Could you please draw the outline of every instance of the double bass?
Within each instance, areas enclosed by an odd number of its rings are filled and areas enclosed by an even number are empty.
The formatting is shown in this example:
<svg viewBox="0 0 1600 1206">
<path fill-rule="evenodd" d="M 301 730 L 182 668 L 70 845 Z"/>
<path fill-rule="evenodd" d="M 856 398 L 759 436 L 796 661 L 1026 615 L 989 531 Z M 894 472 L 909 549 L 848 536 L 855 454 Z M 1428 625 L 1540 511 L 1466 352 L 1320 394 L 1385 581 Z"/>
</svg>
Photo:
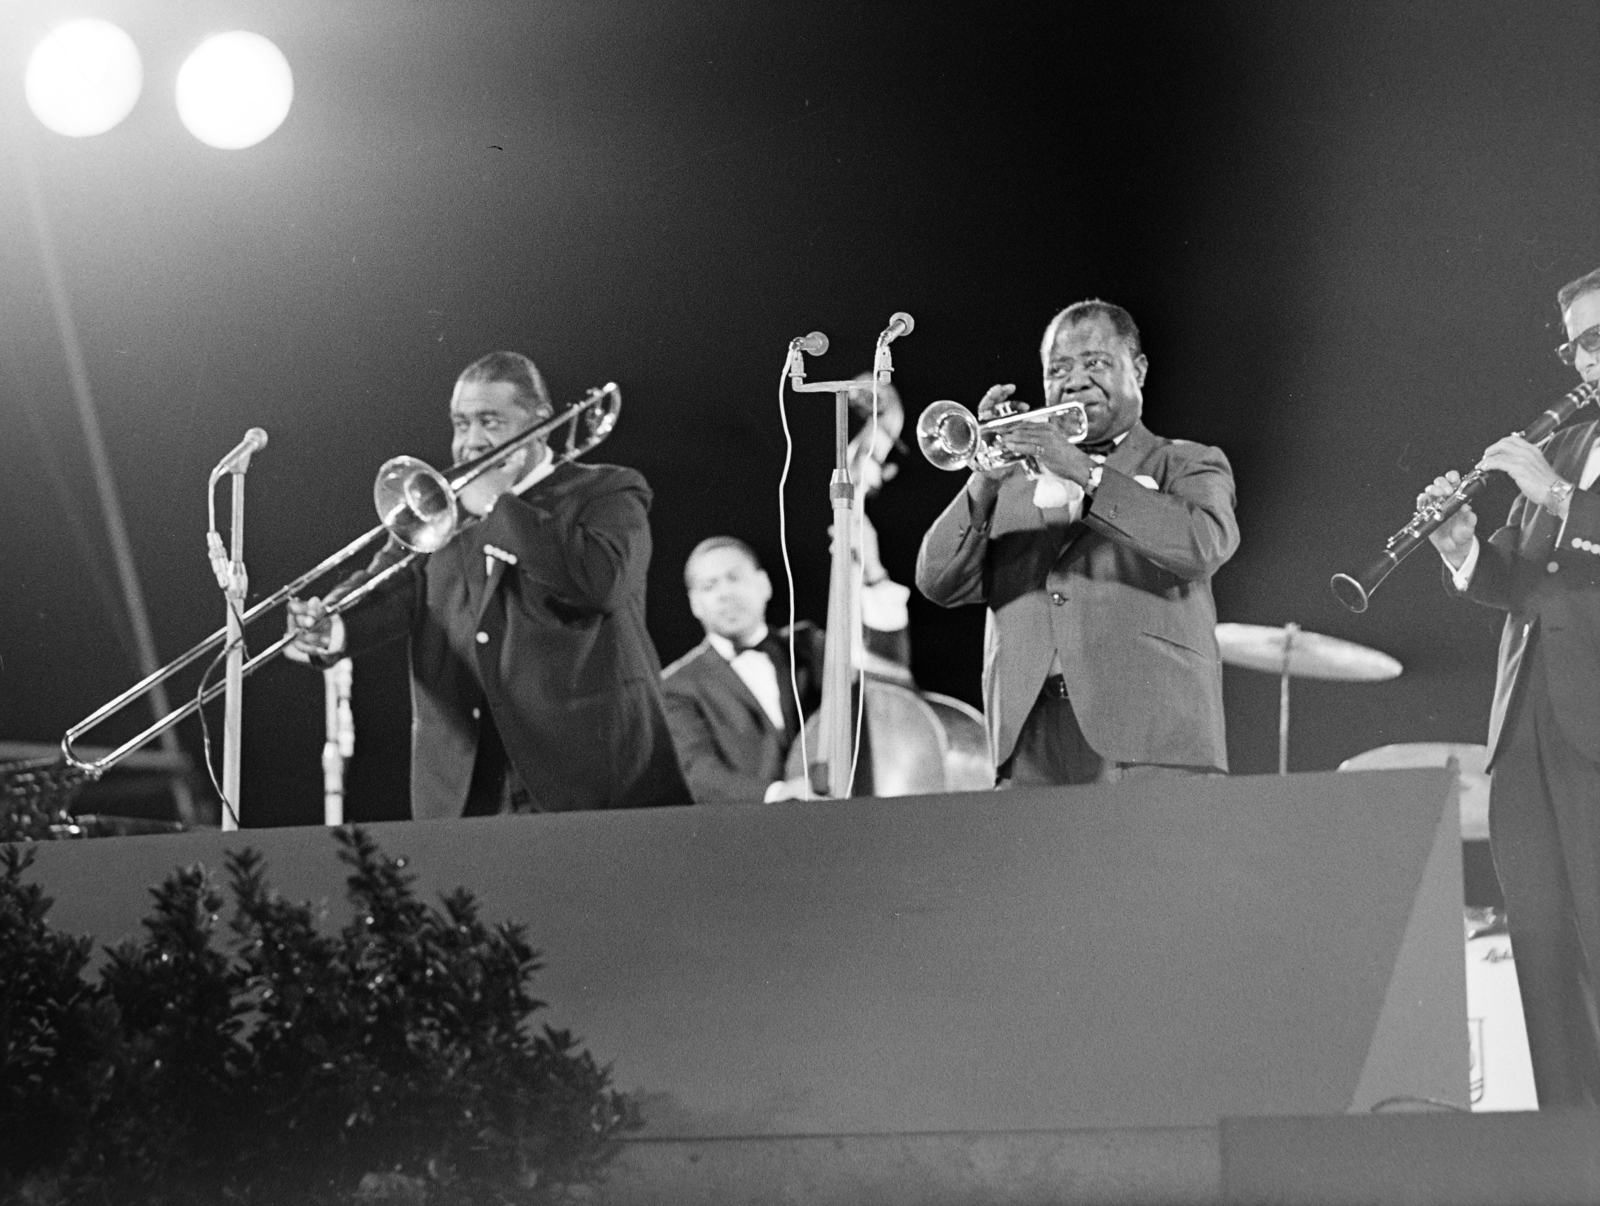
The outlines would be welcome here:
<svg viewBox="0 0 1600 1206">
<path fill-rule="evenodd" d="M 995 783 L 982 714 L 964 701 L 918 688 L 911 674 L 909 640 L 905 630 L 893 633 L 864 629 L 855 593 L 864 575 L 875 584 L 886 578 L 878 557 L 876 532 L 864 513 L 864 503 L 896 475 L 899 467 L 890 461 L 904 426 L 904 407 L 895 389 L 885 381 L 878 384 L 876 423 L 873 419 L 873 374 L 865 373 L 850 382 L 845 404 L 860 426 L 845 450 L 849 478 L 856 488 L 847 513 L 849 532 L 832 536 L 850 541 L 854 571 L 846 587 L 853 595 L 842 607 L 831 595 L 838 587 L 837 577 L 830 591 L 828 647 L 847 650 L 853 670 L 849 715 L 855 754 L 850 796 L 893 796 L 989 790 Z M 786 772 L 791 779 L 807 773 L 818 794 L 828 794 L 827 763 L 818 758 L 823 748 L 821 721 L 832 705 L 829 676 L 824 676 L 823 704 L 806 722 L 804 738 L 793 743 Z M 859 721 L 859 745 L 854 741 L 858 710 L 865 707 Z"/>
</svg>

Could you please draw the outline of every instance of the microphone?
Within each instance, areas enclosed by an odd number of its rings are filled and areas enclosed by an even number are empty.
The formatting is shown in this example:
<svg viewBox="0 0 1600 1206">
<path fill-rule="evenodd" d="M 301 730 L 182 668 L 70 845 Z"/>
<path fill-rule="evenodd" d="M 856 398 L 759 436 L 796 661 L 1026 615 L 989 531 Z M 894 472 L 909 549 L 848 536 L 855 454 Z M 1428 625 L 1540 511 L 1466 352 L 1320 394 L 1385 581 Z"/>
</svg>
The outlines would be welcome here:
<svg viewBox="0 0 1600 1206">
<path fill-rule="evenodd" d="M 799 351 L 811 356 L 820 356 L 828 350 L 829 342 L 827 336 L 819 331 L 813 331 L 807 335 L 798 337 L 791 341 L 791 349 Z"/>
<path fill-rule="evenodd" d="M 268 436 L 264 429 L 253 427 L 247 431 L 242 441 L 221 460 L 211 474 L 213 480 L 227 473 L 242 473 L 247 472 L 251 456 L 265 447 L 268 442 Z"/>
<path fill-rule="evenodd" d="M 903 312 L 896 312 L 891 317 L 888 326 L 879 337 L 879 344 L 886 344 L 902 336 L 910 334 L 914 328 L 914 320 L 910 314 Z"/>
</svg>

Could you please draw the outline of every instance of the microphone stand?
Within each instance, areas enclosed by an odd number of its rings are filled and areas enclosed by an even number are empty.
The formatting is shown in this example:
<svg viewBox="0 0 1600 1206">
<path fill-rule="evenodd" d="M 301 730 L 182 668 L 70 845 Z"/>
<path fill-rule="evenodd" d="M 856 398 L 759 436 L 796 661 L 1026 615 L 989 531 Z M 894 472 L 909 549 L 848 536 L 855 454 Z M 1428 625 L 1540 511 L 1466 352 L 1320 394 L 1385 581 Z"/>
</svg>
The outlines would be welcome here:
<svg viewBox="0 0 1600 1206">
<path fill-rule="evenodd" d="M 851 649 L 859 634 L 859 603 L 855 568 L 857 530 L 856 509 L 860 504 L 848 462 L 848 400 L 854 381 L 830 381 L 806 383 L 802 349 L 791 344 L 788 372 L 791 388 L 797 393 L 834 393 L 834 439 L 835 463 L 828 492 L 833 513 L 833 537 L 818 742 L 819 748 L 807 772 L 813 790 L 838 800 L 851 795 L 853 738 L 851 678 Z M 879 337 L 874 369 L 879 384 L 887 384 L 893 371 L 886 339 Z"/>
<path fill-rule="evenodd" d="M 211 563 L 226 600 L 225 645 L 226 649 L 222 829 L 229 832 L 239 828 L 240 780 L 242 757 L 242 703 L 244 651 L 242 616 L 248 589 L 248 576 L 244 561 L 244 487 L 250 459 L 249 453 L 231 456 L 211 474 L 209 501 L 214 509 L 214 488 L 221 474 L 231 476 L 230 527 L 231 551 L 225 557 L 213 514 L 208 539 Z"/>
</svg>

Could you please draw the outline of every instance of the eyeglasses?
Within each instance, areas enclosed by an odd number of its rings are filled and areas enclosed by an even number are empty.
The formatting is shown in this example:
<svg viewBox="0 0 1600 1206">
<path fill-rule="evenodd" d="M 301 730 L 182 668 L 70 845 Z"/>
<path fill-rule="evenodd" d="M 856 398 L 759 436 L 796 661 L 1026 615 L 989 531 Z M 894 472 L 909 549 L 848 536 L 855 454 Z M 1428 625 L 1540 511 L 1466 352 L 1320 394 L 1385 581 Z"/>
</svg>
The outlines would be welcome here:
<svg viewBox="0 0 1600 1206">
<path fill-rule="evenodd" d="M 1574 365 L 1577 351 L 1580 348 L 1591 356 L 1600 355 L 1600 323 L 1585 330 L 1570 340 L 1557 347 L 1554 352 L 1564 363 L 1570 366 Z"/>
</svg>

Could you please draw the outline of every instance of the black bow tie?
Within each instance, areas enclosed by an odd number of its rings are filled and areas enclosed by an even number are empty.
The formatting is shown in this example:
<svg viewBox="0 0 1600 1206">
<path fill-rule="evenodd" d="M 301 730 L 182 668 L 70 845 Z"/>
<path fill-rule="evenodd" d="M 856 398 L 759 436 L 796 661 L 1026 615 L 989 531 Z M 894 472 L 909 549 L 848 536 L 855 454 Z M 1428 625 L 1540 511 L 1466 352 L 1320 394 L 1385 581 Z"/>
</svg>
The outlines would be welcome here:
<svg viewBox="0 0 1600 1206">
<path fill-rule="evenodd" d="M 1117 447 L 1115 440 L 1107 440 L 1096 443 L 1081 443 L 1077 446 L 1086 453 L 1092 456 L 1108 457 Z"/>
<path fill-rule="evenodd" d="M 783 659 L 786 655 L 783 644 L 777 636 L 769 630 L 766 636 L 761 640 L 753 643 L 736 645 L 736 656 L 741 653 L 754 651 L 766 654 L 776 662 Z"/>
</svg>

